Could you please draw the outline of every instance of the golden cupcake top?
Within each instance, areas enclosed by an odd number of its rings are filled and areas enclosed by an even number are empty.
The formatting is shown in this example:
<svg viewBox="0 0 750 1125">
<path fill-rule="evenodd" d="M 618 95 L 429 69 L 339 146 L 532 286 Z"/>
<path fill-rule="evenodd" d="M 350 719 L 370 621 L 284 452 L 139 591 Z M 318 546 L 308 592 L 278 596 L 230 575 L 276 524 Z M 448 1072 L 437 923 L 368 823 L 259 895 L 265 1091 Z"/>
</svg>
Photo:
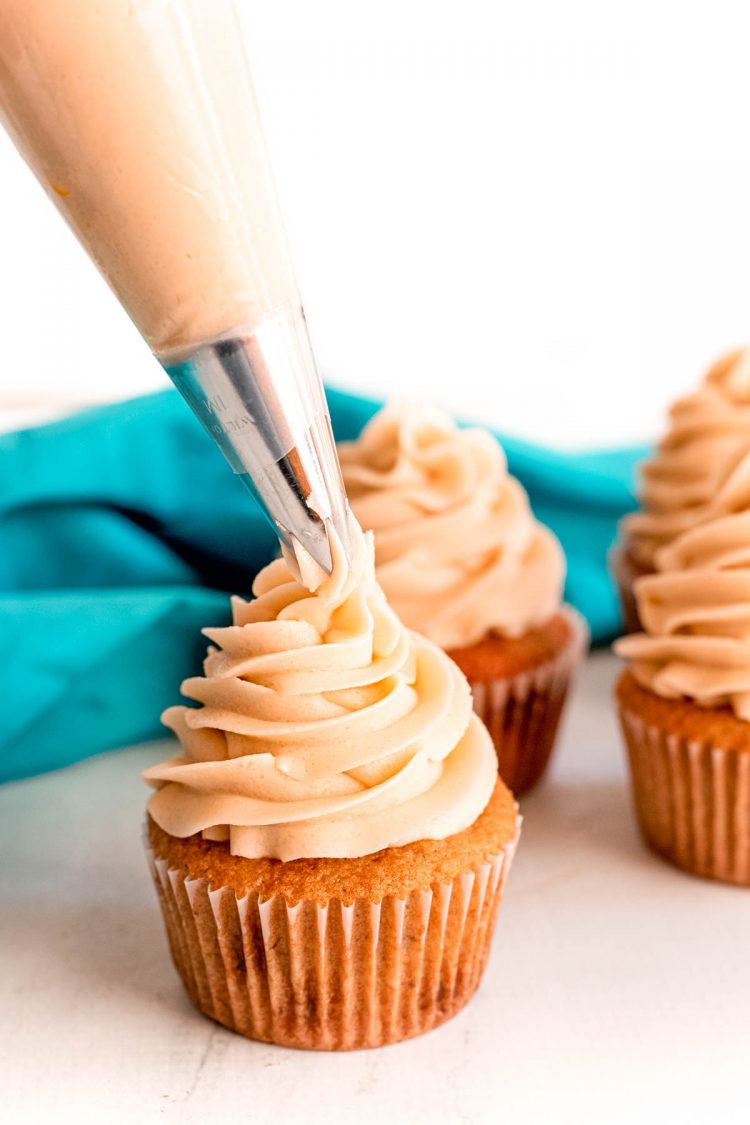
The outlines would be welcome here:
<svg viewBox="0 0 750 1125">
<path fill-rule="evenodd" d="M 169 708 L 162 718 L 180 739 L 180 750 L 173 758 L 145 771 L 145 779 L 156 788 L 148 808 L 156 823 L 172 836 L 185 837 L 201 832 L 206 839 L 229 841 L 231 853 L 250 858 L 356 857 L 419 840 L 444 838 L 471 826 L 487 805 L 497 778 L 496 755 L 487 731 L 473 713 L 468 684 L 454 663 L 430 641 L 404 628 L 375 580 L 372 537 L 351 520 L 352 560 L 350 565 L 332 532 L 333 568 L 329 576 L 303 552 L 277 560 L 259 574 L 253 586 L 254 600 L 233 599 L 233 625 L 204 631 L 212 642 L 202 675 L 184 681 L 181 692 L 201 706 Z"/>
<path fill-rule="evenodd" d="M 626 517 L 622 523 L 622 532 L 639 562 L 646 568 L 653 568 L 656 551 L 701 522 L 742 510 L 750 500 L 750 348 L 730 354 L 714 365 L 696 391 L 678 400 L 671 409 L 668 430 L 652 458 L 641 467 L 640 511 Z"/>
<path fill-rule="evenodd" d="M 492 435 L 480 428 L 459 429 L 447 413 L 423 404 L 403 403 L 388 405 L 372 419 L 357 442 L 339 444 L 340 461 L 352 509 L 362 526 L 375 532 L 377 579 L 401 620 L 447 649 L 472 645 L 491 632 L 514 638 L 550 619 L 560 606 L 565 563 L 560 545 L 552 533 L 534 518 L 524 488 L 509 475 L 504 453 Z"/>
</svg>

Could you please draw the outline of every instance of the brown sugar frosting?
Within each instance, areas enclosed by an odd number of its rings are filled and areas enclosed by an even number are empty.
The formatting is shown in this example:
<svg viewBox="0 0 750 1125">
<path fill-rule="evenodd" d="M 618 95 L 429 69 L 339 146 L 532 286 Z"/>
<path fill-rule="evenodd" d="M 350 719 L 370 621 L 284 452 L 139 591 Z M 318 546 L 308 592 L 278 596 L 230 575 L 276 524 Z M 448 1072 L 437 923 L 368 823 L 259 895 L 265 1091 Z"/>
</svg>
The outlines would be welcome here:
<svg viewBox="0 0 750 1125">
<path fill-rule="evenodd" d="M 403 628 L 375 580 L 372 539 L 352 520 L 352 565 L 334 539 L 334 571 L 328 576 L 306 556 L 280 558 L 260 573 L 253 587 L 254 600 L 233 599 L 233 626 L 205 631 L 214 644 L 204 664 L 205 675 L 184 681 L 183 693 L 203 706 L 170 708 L 162 718 L 181 739 L 180 754 L 144 772 L 146 780 L 158 788 L 149 801 L 149 814 L 162 829 L 179 838 L 200 832 L 208 839 L 229 841 L 231 853 L 249 858 L 357 857 L 419 840 L 445 838 L 470 826 L 486 807 L 496 782 L 496 756 L 488 733 L 472 712 L 469 687 L 459 670 L 432 642 Z"/>
<path fill-rule="evenodd" d="M 670 427 L 653 457 L 641 467 L 641 510 L 625 517 L 621 528 L 641 566 L 652 569 L 659 549 L 703 521 L 742 510 L 750 504 L 750 348 L 730 354 L 715 364 L 696 391 L 675 403 L 670 412 Z"/>
<path fill-rule="evenodd" d="M 550 619 L 560 606 L 564 571 L 563 552 L 553 534 L 533 517 L 525 490 L 508 472 L 504 452 L 490 433 L 479 428 L 459 429 L 449 415 L 424 403 L 391 403 L 373 418 L 357 441 L 338 445 L 342 469 L 353 511 L 362 526 L 375 532 L 377 579 L 401 620 L 448 650 L 474 644 L 489 633 L 515 638 Z"/>
<path fill-rule="evenodd" d="M 703 706 L 718 707 L 729 704 L 738 718 L 750 720 L 750 511 L 714 519 L 687 532 L 655 554 L 658 573 L 636 579 L 635 591 L 640 619 L 645 631 L 620 639 L 614 647 L 617 654 L 631 661 L 630 671 L 639 684 L 666 698 L 688 698 Z"/>
</svg>

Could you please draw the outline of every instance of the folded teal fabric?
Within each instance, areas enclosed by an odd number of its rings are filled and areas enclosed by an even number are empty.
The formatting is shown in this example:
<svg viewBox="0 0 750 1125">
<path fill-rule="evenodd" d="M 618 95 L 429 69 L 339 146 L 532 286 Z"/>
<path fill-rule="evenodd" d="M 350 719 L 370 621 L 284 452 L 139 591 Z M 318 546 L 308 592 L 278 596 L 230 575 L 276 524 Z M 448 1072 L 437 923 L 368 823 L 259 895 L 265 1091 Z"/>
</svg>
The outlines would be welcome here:
<svg viewBox="0 0 750 1125">
<path fill-rule="evenodd" d="M 277 546 L 272 530 L 176 392 L 171 390 L 83 412 L 52 424 L 0 436 L 0 629 L 5 657 L 0 668 L 0 781 L 60 767 L 98 752 L 160 736 L 160 710 L 177 699 L 180 680 L 196 670 L 206 647 L 199 629 L 229 621 L 228 591 L 248 595 L 254 574 L 273 556 Z M 634 461 L 646 452 L 634 449 L 580 454 L 557 452 L 503 435 L 510 470 L 527 488 L 536 514 L 559 535 L 568 559 L 567 599 L 587 617 L 595 641 L 606 641 L 620 627 L 617 602 L 605 565 L 618 519 L 634 505 L 631 490 Z M 355 438 L 380 403 L 329 388 L 328 395 L 334 429 L 338 440 Z"/>
</svg>

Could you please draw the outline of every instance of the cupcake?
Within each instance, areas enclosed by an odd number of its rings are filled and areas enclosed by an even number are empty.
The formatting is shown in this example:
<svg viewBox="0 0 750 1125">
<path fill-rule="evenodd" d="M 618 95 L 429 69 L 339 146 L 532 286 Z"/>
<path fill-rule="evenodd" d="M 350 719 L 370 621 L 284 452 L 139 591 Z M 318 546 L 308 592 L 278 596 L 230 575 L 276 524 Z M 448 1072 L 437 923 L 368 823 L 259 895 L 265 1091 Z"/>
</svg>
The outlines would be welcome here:
<svg viewBox="0 0 750 1125">
<path fill-rule="evenodd" d="M 670 410 L 670 425 L 654 456 L 641 466 L 640 510 L 622 519 L 619 544 L 612 553 L 610 564 L 620 592 L 625 632 L 635 632 L 641 629 L 632 585 L 639 576 L 654 573 L 656 552 L 702 521 L 743 509 L 750 495 L 750 348 L 729 354 L 714 365 L 696 392 L 678 401 Z"/>
<path fill-rule="evenodd" d="M 352 509 L 362 526 L 375 532 L 377 578 L 400 620 L 441 646 L 463 671 L 471 685 L 475 710 L 488 727 L 496 748 L 501 776 L 517 796 L 539 780 L 549 760 L 570 680 L 586 646 L 587 630 L 581 618 L 561 601 L 564 572 L 564 556 L 556 537 L 533 517 L 523 486 L 508 474 L 504 452 L 490 433 L 479 428 L 459 429 L 447 414 L 423 404 L 389 404 L 372 419 L 357 442 L 339 444 L 340 461 Z"/>
<path fill-rule="evenodd" d="M 631 768 L 636 811 L 644 840 L 659 854 L 685 870 L 709 878 L 750 886 L 750 510 L 704 522 L 655 552 L 656 573 L 636 579 L 635 596 L 644 631 L 621 639 L 615 646 L 616 653 L 631 663 L 618 682 L 616 695 Z"/>
<path fill-rule="evenodd" d="M 256 578 L 253 601 L 233 600 L 233 626 L 205 630 L 211 641 L 203 675 L 185 681 L 181 690 L 200 707 L 171 707 L 163 718 L 182 744 L 176 756 L 144 773 L 155 790 L 148 803 L 147 843 L 172 956 L 191 1001 L 205 1014 L 249 1038 L 295 1047 L 340 1050 L 383 1045 L 425 1032 L 454 1015 L 476 990 L 485 965 L 503 886 L 518 839 L 519 823 L 515 801 L 497 775 L 492 739 L 472 712 L 469 688 L 458 668 L 431 642 L 404 629 L 375 581 L 372 542 L 352 519 L 350 565 L 332 531 L 333 571 L 328 576 L 302 551 L 275 561 Z"/>
</svg>

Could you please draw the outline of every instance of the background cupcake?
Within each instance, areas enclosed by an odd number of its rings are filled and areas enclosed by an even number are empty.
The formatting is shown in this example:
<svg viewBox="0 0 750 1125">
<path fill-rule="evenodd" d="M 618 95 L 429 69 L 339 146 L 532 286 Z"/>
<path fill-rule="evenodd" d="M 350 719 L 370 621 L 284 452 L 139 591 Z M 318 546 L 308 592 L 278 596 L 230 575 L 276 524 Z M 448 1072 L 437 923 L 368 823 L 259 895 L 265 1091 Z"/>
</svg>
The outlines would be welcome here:
<svg viewBox="0 0 750 1125">
<path fill-rule="evenodd" d="M 378 580 L 400 619 L 444 648 L 466 675 L 472 687 L 475 708 L 492 733 L 503 778 L 516 794 L 528 788 L 541 776 L 550 755 L 571 674 L 585 646 L 586 629 L 578 614 L 561 604 L 564 569 L 563 553 L 554 535 L 533 518 L 525 491 L 508 473 L 504 453 L 492 435 L 478 428 L 459 430 L 448 414 L 427 405 L 411 403 L 387 405 L 366 427 L 358 441 L 338 445 L 342 469 L 352 509 L 363 526 L 374 530 Z"/>
<path fill-rule="evenodd" d="M 192 1002 L 204 1013 L 248 1037 L 299 1047 L 341 1049 L 380 1045 L 426 1031 L 453 1015 L 475 990 L 485 965 L 501 892 L 519 833 L 516 803 L 497 775 L 494 750 L 487 731 L 472 713 L 469 688 L 459 670 L 434 644 L 404 629 L 375 582 L 371 540 L 353 522 L 351 568 L 334 542 L 334 572 L 328 577 L 308 558 L 280 559 L 261 572 L 254 585 L 255 601 L 233 600 L 233 626 L 205 631 L 214 643 L 205 662 L 205 676 L 187 680 L 182 691 L 203 706 L 170 708 L 163 720 L 179 735 L 181 750 L 173 759 L 145 772 L 157 791 L 149 802 L 148 843 L 172 955 Z"/>
<path fill-rule="evenodd" d="M 657 573 L 635 580 L 635 596 L 645 631 L 616 642 L 615 651 L 631 663 L 616 687 L 620 715 L 631 766 L 636 809 L 642 833 L 647 843 L 666 858 L 695 874 L 750 886 L 750 511 L 707 521 L 656 552 Z"/>
<path fill-rule="evenodd" d="M 744 509 L 750 499 L 750 349 L 734 351 L 717 362 L 694 393 L 679 400 L 671 409 L 669 429 L 653 457 L 641 466 L 640 511 L 624 517 L 620 526 L 620 544 L 613 553 L 611 563 L 620 592 L 625 632 L 635 632 L 640 626 L 632 585 L 637 576 L 654 572 L 656 552 L 684 532 L 705 520 Z"/>
</svg>

